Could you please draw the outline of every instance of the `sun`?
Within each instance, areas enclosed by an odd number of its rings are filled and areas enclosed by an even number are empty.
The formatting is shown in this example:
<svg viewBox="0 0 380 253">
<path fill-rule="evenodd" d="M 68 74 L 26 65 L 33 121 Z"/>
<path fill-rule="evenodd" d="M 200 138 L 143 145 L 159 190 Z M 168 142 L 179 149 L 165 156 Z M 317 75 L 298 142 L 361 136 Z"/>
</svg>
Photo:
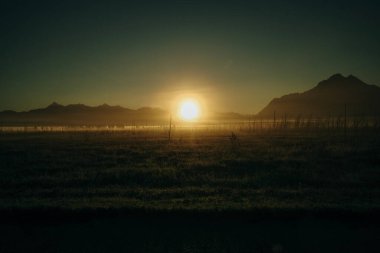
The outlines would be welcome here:
<svg viewBox="0 0 380 253">
<path fill-rule="evenodd" d="M 198 119 L 200 115 L 200 107 L 197 101 L 188 99 L 181 102 L 179 106 L 179 116 L 182 120 L 187 121 L 193 121 Z"/>
</svg>

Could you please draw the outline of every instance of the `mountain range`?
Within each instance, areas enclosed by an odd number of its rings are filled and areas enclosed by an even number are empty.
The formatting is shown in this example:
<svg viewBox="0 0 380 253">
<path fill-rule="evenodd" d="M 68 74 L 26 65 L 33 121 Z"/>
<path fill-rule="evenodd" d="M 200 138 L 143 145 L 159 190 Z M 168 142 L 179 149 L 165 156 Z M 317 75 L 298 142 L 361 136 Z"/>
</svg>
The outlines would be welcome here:
<svg viewBox="0 0 380 253">
<path fill-rule="evenodd" d="M 352 75 L 345 77 L 340 74 L 336 74 L 325 80 L 319 82 L 317 86 L 302 93 L 296 93 L 285 95 L 279 98 L 275 98 L 255 116 L 263 118 L 268 118 L 273 117 L 275 113 L 278 117 L 286 116 L 292 118 L 300 116 L 309 117 L 311 116 L 316 117 L 341 116 L 346 112 L 348 116 L 380 116 L 380 86 L 367 84 L 356 77 Z"/>
<path fill-rule="evenodd" d="M 82 104 L 72 104 L 65 106 L 54 102 L 46 107 L 23 112 L 7 111 L 0 112 L 0 123 L 4 125 L 28 125 L 32 124 L 55 125 L 66 125 L 91 124 L 95 125 L 114 124 L 138 124 L 147 123 L 147 119 L 151 123 L 156 123 L 169 118 L 168 112 L 158 108 L 143 107 L 139 109 L 135 110 L 130 109 L 119 106 L 112 106 L 105 104 L 93 107 Z"/>
<path fill-rule="evenodd" d="M 79 125 L 132 125 L 151 124 L 155 125 L 160 124 L 168 124 L 170 117 L 170 113 L 169 112 L 159 108 L 143 107 L 135 110 L 118 106 L 112 106 L 105 104 L 98 106 L 89 106 L 82 104 L 70 104 L 65 106 L 54 102 L 44 108 L 34 109 L 29 111 L 19 112 L 8 110 L 0 112 L 0 125 Z M 232 112 L 226 113 L 214 113 L 209 115 L 208 119 L 213 120 L 238 120 L 246 118 L 246 116 Z"/>
<path fill-rule="evenodd" d="M 289 118 L 300 117 L 316 117 L 341 116 L 346 112 L 349 117 L 356 116 L 380 116 L 380 86 L 367 84 L 356 77 L 352 75 L 345 77 L 340 74 L 336 74 L 325 80 L 321 81 L 313 88 L 302 93 L 296 93 L 285 95 L 279 98 L 275 98 L 255 116 L 258 118 L 271 118 L 276 114 L 278 118 L 285 116 Z M 23 112 L 17 112 L 8 110 L 0 112 L 0 125 L 34 125 L 38 124 L 47 125 L 75 125 L 134 124 L 156 124 L 167 123 L 170 117 L 169 112 L 158 108 L 145 107 L 135 110 L 126 108 L 119 106 L 112 106 L 105 104 L 98 106 L 89 106 L 82 104 L 72 104 L 65 106 L 54 102 L 47 107 Z M 215 113 L 210 116 L 210 119 L 217 120 L 242 120 L 250 118 L 246 115 L 231 112 L 227 113 Z"/>
</svg>

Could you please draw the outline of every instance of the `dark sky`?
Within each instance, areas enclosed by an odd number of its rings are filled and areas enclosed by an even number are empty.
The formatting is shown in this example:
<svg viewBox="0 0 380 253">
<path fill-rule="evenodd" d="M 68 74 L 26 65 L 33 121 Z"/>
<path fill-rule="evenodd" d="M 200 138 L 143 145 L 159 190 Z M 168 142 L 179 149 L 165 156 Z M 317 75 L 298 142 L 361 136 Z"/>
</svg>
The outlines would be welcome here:
<svg viewBox="0 0 380 253">
<path fill-rule="evenodd" d="M 156 106 L 168 109 L 173 101 L 180 96 L 194 96 L 206 101 L 210 110 L 255 113 L 275 97 L 308 89 L 335 73 L 352 74 L 369 83 L 380 84 L 380 3 L 376 1 L 204 1 L 62 1 L 3 1 L 0 5 L 0 25 L 1 29 L 0 46 L 0 110 L 10 109 L 23 110 L 45 106 L 53 101 L 64 104 L 75 103 L 94 105 L 105 103 L 133 108 L 144 106 Z"/>
</svg>

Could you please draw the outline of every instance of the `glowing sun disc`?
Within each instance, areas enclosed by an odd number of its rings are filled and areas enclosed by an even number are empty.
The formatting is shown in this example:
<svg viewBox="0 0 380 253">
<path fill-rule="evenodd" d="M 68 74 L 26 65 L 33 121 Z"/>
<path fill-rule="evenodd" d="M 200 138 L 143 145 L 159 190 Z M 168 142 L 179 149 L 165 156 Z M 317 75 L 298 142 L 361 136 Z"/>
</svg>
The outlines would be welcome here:
<svg viewBox="0 0 380 253">
<path fill-rule="evenodd" d="M 191 121 L 196 119 L 199 117 L 200 111 L 198 103 L 195 101 L 190 100 L 186 100 L 181 103 L 179 109 L 179 115 L 183 120 L 187 121 Z"/>
</svg>

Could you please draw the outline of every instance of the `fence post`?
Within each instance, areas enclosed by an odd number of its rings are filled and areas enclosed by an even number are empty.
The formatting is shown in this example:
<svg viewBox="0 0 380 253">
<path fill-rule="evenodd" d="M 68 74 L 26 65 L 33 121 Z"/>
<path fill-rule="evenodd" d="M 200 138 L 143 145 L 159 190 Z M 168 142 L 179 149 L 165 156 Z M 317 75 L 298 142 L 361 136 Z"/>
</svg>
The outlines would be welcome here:
<svg viewBox="0 0 380 253">
<path fill-rule="evenodd" d="M 169 130 L 168 137 L 169 143 L 171 140 L 171 133 L 172 119 L 172 114 L 170 114 L 169 126 Z"/>
<path fill-rule="evenodd" d="M 347 106 L 345 103 L 344 108 L 344 138 L 346 141 L 347 131 Z"/>
</svg>

